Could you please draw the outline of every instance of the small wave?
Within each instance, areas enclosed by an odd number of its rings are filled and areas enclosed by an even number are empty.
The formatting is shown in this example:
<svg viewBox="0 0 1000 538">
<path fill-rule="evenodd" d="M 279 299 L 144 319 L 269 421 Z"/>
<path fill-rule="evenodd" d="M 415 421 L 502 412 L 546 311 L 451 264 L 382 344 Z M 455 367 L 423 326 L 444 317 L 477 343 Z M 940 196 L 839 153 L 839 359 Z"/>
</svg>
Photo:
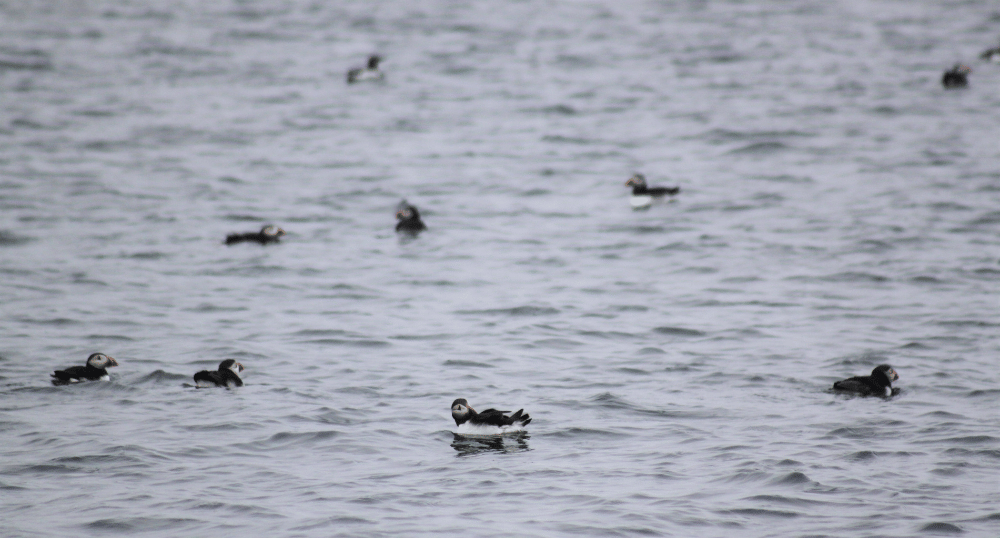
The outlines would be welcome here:
<svg viewBox="0 0 1000 538">
<path fill-rule="evenodd" d="M 39 50 L 18 50 L 5 47 L 0 48 L 0 70 L 47 70 L 52 68 L 52 61 L 49 53 Z"/>
<path fill-rule="evenodd" d="M 108 335 L 92 334 L 85 337 L 90 340 L 102 340 L 123 341 L 130 342 L 135 340 L 133 338 L 122 335 Z"/>
<path fill-rule="evenodd" d="M 924 532 L 939 534 L 960 534 L 964 532 L 961 528 L 954 524 L 942 522 L 935 522 L 924 525 L 919 531 Z"/>
<path fill-rule="evenodd" d="M 963 448 L 950 448 L 944 451 L 947 454 L 970 458 L 980 457 L 981 456 L 996 459 L 1000 459 L 1000 449 L 995 449 L 975 450 Z"/>
<path fill-rule="evenodd" d="M 744 499 L 744 500 L 759 501 L 769 503 L 774 503 L 801 506 L 824 504 L 822 501 L 818 501 L 800 498 L 791 497 L 787 497 L 779 495 L 756 495 Z"/>
<path fill-rule="evenodd" d="M 946 320 L 937 322 L 938 325 L 949 327 L 967 327 L 990 328 L 1000 327 L 1000 323 L 991 322 L 979 320 Z"/>
<path fill-rule="evenodd" d="M 644 376 L 651 375 L 648 371 L 636 368 L 623 367 L 613 369 L 613 371 L 625 374 L 632 375 L 639 375 Z"/>
<path fill-rule="evenodd" d="M 826 437 L 838 437 L 854 439 L 869 439 L 877 437 L 878 433 L 876 429 L 871 427 L 846 427 L 836 429 L 828 433 Z"/>
<path fill-rule="evenodd" d="M 969 436 L 950 438 L 944 439 L 938 442 L 943 442 L 959 444 L 970 444 L 991 443 L 1000 440 L 996 437 L 985 435 L 977 435 L 973 436 Z"/>
<path fill-rule="evenodd" d="M 389 342 L 377 340 L 352 340 L 327 338 L 325 339 L 318 339 L 301 341 L 304 343 L 322 345 L 352 346 L 354 347 L 373 348 L 389 347 L 393 345 Z"/>
<path fill-rule="evenodd" d="M 890 279 L 884 276 L 869 273 L 848 271 L 849 272 L 842 272 L 820 277 L 818 280 L 828 282 L 859 282 L 880 283 L 889 281 Z"/>
<path fill-rule="evenodd" d="M 810 137 L 817 136 L 813 133 L 792 130 L 782 131 L 738 131 L 716 128 L 696 137 L 705 139 L 711 142 L 720 143 L 732 141 L 754 140 L 782 138 L 805 137 Z"/>
<path fill-rule="evenodd" d="M 675 327 L 663 326 L 665 327 L 658 327 L 653 329 L 654 332 L 661 334 L 679 336 L 689 336 L 693 337 L 700 336 L 705 336 L 706 333 L 698 330 Z"/>
<path fill-rule="evenodd" d="M 786 144 L 779 142 L 772 141 L 770 142 L 763 142 L 755 143 L 732 150 L 726 153 L 733 155 L 748 154 L 754 155 L 774 153 L 789 148 Z"/>
<path fill-rule="evenodd" d="M 125 518 L 103 519 L 93 521 L 85 525 L 87 528 L 99 530 L 126 531 L 132 533 L 162 530 L 169 530 L 173 532 L 179 531 L 181 527 L 194 524 L 201 524 L 202 522 L 198 520 L 185 518 L 159 518 L 138 517 L 134 518 Z"/>
<path fill-rule="evenodd" d="M 312 444 L 335 438 L 342 434 L 338 431 L 334 430 L 322 430 L 324 431 L 302 432 L 280 432 L 273 435 L 267 439 L 248 443 L 243 443 L 235 446 L 253 450 L 268 450 L 283 449 L 292 446 L 299 446 Z"/>
<path fill-rule="evenodd" d="M 867 450 L 855 452 L 846 457 L 847 459 L 852 461 L 859 462 L 870 461 L 878 458 L 878 455 L 872 451 Z"/>
<path fill-rule="evenodd" d="M 788 474 L 773 481 L 772 483 L 778 485 L 795 485 L 812 483 L 813 482 L 808 476 L 801 472 L 796 471 Z"/>
<path fill-rule="evenodd" d="M 544 434 L 545 437 L 568 438 L 609 437 L 618 438 L 622 437 L 622 433 L 609 430 L 587 428 L 571 427 Z"/>
<path fill-rule="evenodd" d="M 595 143 L 596 141 L 591 139 L 580 137 L 575 137 L 559 135 L 545 135 L 540 139 L 545 142 L 564 143 L 583 145 Z"/>
<path fill-rule="evenodd" d="M 138 379 L 135 383 L 151 383 L 168 382 L 172 383 L 178 381 L 186 381 L 192 378 L 190 375 L 184 374 L 170 373 L 160 369 L 158 369 Z"/>
<path fill-rule="evenodd" d="M 569 116 L 577 114 L 577 110 L 571 106 L 563 104 L 559 104 L 557 105 L 547 106 L 537 110 L 543 113 L 548 114 L 552 114 Z"/>
<path fill-rule="evenodd" d="M 475 310 L 460 310 L 455 313 L 462 314 L 476 314 L 497 315 L 520 316 L 541 316 L 558 314 L 560 310 L 550 307 L 526 306 L 528 305 L 510 308 Z"/>
<path fill-rule="evenodd" d="M 800 516 L 800 514 L 796 512 L 774 510 L 753 508 L 747 508 L 745 509 L 735 509 L 722 511 L 719 513 L 752 516 L 772 517 L 784 518 L 794 518 Z"/>
<path fill-rule="evenodd" d="M 16 246 L 28 243 L 35 239 L 31 237 L 18 235 L 11 232 L 0 230 L 0 247 Z"/>
<path fill-rule="evenodd" d="M 238 306 L 234 307 L 226 306 L 220 306 L 208 303 L 203 303 L 195 307 L 189 308 L 185 308 L 184 311 L 193 312 L 204 313 L 227 312 L 236 312 L 247 311 L 248 307 Z"/>
<path fill-rule="evenodd" d="M 615 340 L 630 340 L 635 338 L 634 334 L 618 331 L 596 331 L 591 330 L 587 331 L 577 331 L 577 334 L 584 336 Z"/>
<path fill-rule="evenodd" d="M 479 362 L 467 360 L 446 360 L 443 364 L 443 366 L 450 367 L 463 367 L 486 368 L 494 368 L 494 366 L 486 363 Z"/>
<path fill-rule="evenodd" d="M 71 325 L 79 323 L 78 321 L 66 318 L 35 319 L 24 317 L 15 318 L 18 322 L 30 324 L 49 325 L 54 325 L 58 326 Z"/>
<path fill-rule="evenodd" d="M 158 260 L 165 259 L 170 257 L 170 255 L 166 253 L 155 251 L 147 251 L 143 252 L 139 252 L 123 256 L 128 259 L 147 260 Z"/>
</svg>

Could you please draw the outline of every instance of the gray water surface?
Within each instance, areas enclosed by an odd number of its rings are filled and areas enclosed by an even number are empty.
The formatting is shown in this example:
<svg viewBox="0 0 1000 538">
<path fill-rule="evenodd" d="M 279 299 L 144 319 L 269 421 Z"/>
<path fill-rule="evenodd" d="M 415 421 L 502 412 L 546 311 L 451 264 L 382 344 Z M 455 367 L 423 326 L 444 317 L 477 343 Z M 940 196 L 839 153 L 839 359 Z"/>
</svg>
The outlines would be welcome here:
<svg viewBox="0 0 1000 538">
<path fill-rule="evenodd" d="M 349 2 L 281 1 L 185 2 L 17 2 L 0 5 L 0 526 L 3 536 L 197 536 L 998 536 L 1000 527 L 1000 66 L 975 59 L 1000 38 L 1000 8 L 990 1 L 496 1 Z M 524 409 L 535 418 L 524 437 L 489 440 L 456 438 L 448 407 L 459 396 L 478 408 Z M 870 372 L 880 362 L 894 365 L 902 392 L 891 400 L 842 397 L 827 391 L 834 380 Z M 100 350 L 119 360 L 111 382 L 52 388 L 47 375 Z M 633 173 L 683 189 L 676 201 L 632 212 L 624 182 Z M 227 358 L 244 363 L 245 388 L 194 390 L 190 376 Z M 429 230 L 414 241 L 393 233 L 395 205 L 403 198 L 420 208 Z M 270 222 L 289 231 L 280 245 L 222 245 L 226 233 L 255 231 Z M 385 83 L 347 86 L 343 75 L 374 52 L 384 55 Z M 944 91 L 939 76 L 958 60 L 974 67 L 968 90 Z"/>
</svg>

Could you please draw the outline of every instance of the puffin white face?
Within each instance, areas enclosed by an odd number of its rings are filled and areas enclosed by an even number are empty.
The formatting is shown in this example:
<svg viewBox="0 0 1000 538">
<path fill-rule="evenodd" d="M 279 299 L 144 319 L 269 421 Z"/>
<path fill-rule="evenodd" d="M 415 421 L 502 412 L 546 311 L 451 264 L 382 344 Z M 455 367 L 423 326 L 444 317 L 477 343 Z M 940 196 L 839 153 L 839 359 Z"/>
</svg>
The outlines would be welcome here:
<svg viewBox="0 0 1000 538">
<path fill-rule="evenodd" d="M 104 368 L 118 366 L 117 361 L 111 357 L 101 353 L 94 353 L 88 359 L 87 364 L 95 368 Z"/>
<path fill-rule="evenodd" d="M 894 369 L 890 368 L 886 373 L 890 381 L 895 381 L 899 379 L 899 377 L 897 373 L 896 373 Z"/>
<path fill-rule="evenodd" d="M 412 210 L 408 208 L 404 208 L 397 211 L 396 215 L 398 220 L 404 220 L 408 219 L 412 217 Z"/>
<path fill-rule="evenodd" d="M 468 416 L 472 410 L 465 399 L 457 399 L 453 404 L 451 409 L 453 418 L 460 419 Z"/>
<path fill-rule="evenodd" d="M 263 228 L 262 233 L 267 236 L 274 237 L 279 237 L 285 235 L 284 229 L 271 225 Z"/>
</svg>

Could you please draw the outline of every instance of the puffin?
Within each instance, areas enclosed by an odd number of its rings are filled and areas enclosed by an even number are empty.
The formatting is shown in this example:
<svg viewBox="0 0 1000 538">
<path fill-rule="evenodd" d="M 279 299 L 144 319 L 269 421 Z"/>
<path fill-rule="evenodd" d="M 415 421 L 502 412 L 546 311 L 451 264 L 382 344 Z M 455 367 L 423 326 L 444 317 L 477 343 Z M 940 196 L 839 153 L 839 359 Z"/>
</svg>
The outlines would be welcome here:
<svg viewBox="0 0 1000 538">
<path fill-rule="evenodd" d="M 648 187 L 644 175 L 637 173 L 626 181 L 625 185 L 633 188 L 630 203 L 634 209 L 641 209 L 648 208 L 655 199 L 660 199 L 666 196 L 674 196 L 680 192 L 680 187 Z"/>
<path fill-rule="evenodd" d="M 50 374 L 52 384 L 57 386 L 66 385 L 83 381 L 111 380 L 106 368 L 118 366 L 117 360 L 103 353 L 92 353 L 87 360 L 85 366 L 75 366 L 69 367 L 63 370 L 57 370 Z"/>
<path fill-rule="evenodd" d="M 954 88 L 964 88 L 968 86 L 968 80 L 967 75 L 972 71 L 970 67 L 962 64 L 955 64 L 951 70 L 945 72 L 942 77 L 942 83 L 945 89 Z"/>
<path fill-rule="evenodd" d="M 245 242 L 255 242 L 264 245 L 270 243 L 276 243 L 280 242 L 280 238 L 287 233 L 282 228 L 272 225 L 266 225 L 258 232 L 253 232 L 238 234 L 228 234 L 224 244 L 229 245 Z"/>
<path fill-rule="evenodd" d="M 237 362 L 233 359 L 226 359 L 220 363 L 217 371 L 210 371 L 204 370 L 194 374 L 193 378 L 198 388 L 219 387 L 231 388 L 244 386 L 238 374 L 244 369 L 243 365 Z"/>
<path fill-rule="evenodd" d="M 532 421 L 531 417 L 521 409 L 508 416 L 509 411 L 503 411 L 492 409 L 487 409 L 481 413 L 477 413 L 464 398 L 458 398 L 452 403 L 451 410 L 452 416 L 461 433 L 465 424 L 465 433 L 499 435 L 499 434 L 519 432 Z"/>
<path fill-rule="evenodd" d="M 420 218 L 419 212 L 416 207 L 411 205 L 404 199 L 397 205 L 396 212 L 396 217 L 399 221 L 395 228 L 396 232 L 404 233 L 414 237 L 427 228 Z"/>
<path fill-rule="evenodd" d="M 372 55 L 368 57 L 367 67 L 363 68 L 353 68 L 348 71 L 347 76 L 347 83 L 351 84 L 364 81 L 382 81 L 385 75 L 379 70 L 378 65 L 382 58 L 377 55 Z"/>
<path fill-rule="evenodd" d="M 892 396 L 899 393 L 899 389 L 891 386 L 892 381 L 898 380 L 899 376 L 890 365 L 883 364 L 874 368 L 870 376 L 858 376 L 835 382 L 832 387 L 836 391 L 851 393 L 863 396 L 880 396 L 885 397 Z"/>
</svg>

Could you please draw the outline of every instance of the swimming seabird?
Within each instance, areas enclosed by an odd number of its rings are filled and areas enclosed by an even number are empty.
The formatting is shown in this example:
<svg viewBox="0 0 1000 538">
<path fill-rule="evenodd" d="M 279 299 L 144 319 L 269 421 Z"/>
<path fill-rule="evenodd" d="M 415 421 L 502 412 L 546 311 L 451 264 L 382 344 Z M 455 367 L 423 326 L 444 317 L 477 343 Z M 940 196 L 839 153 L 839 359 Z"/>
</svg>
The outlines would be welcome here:
<svg viewBox="0 0 1000 538">
<path fill-rule="evenodd" d="M 648 208 L 655 199 L 660 199 L 666 196 L 674 196 L 680 192 L 680 187 L 648 187 L 644 176 L 639 173 L 636 173 L 624 184 L 633 188 L 630 203 L 634 209 Z"/>
<path fill-rule="evenodd" d="M 837 391 L 848 392 L 864 396 L 880 396 L 887 397 L 898 393 L 899 389 L 891 386 L 892 382 L 898 380 L 899 376 L 891 366 L 883 364 L 874 368 L 870 376 L 858 376 L 835 382 L 832 388 Z"/>
<path fill-rule="evenodd" d="M 968 80 L 967 75 L 972 71 L 970 67 L 962 64 L 955 64 L 951 70 L 945 72 L 942 77 L 942 83 L 945 88 L 963 88 L 968 86 Z"/>
<path fill-rule="evenodd" d="M 479 413 L 472 408 L 464 398 L 460 398 L 453 401 L 451 408 L 452 416 L 460 430 L 464 428 L 468 434 L 486 435 L 490 434 L 494 435 L 521 431 L 533 419 L 521 409 L 508 416 L 509 411 L 496 410 L 491 408 Z"/>
<path fill-rule="evenodd" d="M 229 245 L 245 242 L 255 242 L 261 244 L 276 243 L 280 242 L 280 237 L 284 236 L 286 233 L 282 228 L 271 225 L 266 225 L 258 232 L 253 232 L 238 234 L 228 234 L 224 244 Z"/>
<path fill-rule="evenodd" d="M 411 205 L 404 199 L 397 205 L 396 212 L 396 216 L 399 221 L 395 228 L 396 231 L 415 236 L 427 228 L 425 224 L 421 220 L 419 212 L 416 207 Z"/>
<path fill-rule="evenodd" d="M 57 370 L 51 374 L 51 381 L 53 385 L 64 385 L 81 382 L 82 381 L 111 380 L 106 368 L 118 366 L 117 361 L 113 358 L 102 353 L 92 353 L 87 360 L 85 366 L 75 366 L 69 367 L 63 370 Z"/>
<path fill-rule="evenodd" d="M 383 73 L 379 70 L 378 65 L 382 58 L 377 55 L 373 55 L 368 58 L 367 68 L 353 68 L 348 71 L 347 78 L 347 82 L 351 84 L 364 81 L 381 81 L 384 77 Z"/>
<path fill-rule="evenodd" d="M 213 387 L 240 387 L 244 385 L 238 374 L 244 369 L 243 365 L 237 362 L 233 359 L 226 359 L 220 363 L 217 371 L 202 370 L 193 375 L 196 386 L 200 388 Z"/>
</svg>

